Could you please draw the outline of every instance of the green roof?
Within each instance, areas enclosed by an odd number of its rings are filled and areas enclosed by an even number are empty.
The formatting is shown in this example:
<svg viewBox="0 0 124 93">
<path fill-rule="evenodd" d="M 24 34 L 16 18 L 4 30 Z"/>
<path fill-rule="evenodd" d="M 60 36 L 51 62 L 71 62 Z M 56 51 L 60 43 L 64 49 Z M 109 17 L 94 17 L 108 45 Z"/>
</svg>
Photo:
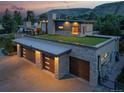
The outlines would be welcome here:
<svg viewBox="0 0 124 93">
<path fill-rule="evenodd" d="M 109 39 L 107 38 L 102 37 L 88 36 L 83 37 L 71 36 L 65 36 L 56 34 L 54 35 L 46 34 L 44 35 L 38 35 L 34 37 L 39 38 L 43 39 L 42 38 L 53 40 L 61 41 L 69 43 L 79 44 L 91 46 L 94 46 L 107 40 Z"/>
</svg>

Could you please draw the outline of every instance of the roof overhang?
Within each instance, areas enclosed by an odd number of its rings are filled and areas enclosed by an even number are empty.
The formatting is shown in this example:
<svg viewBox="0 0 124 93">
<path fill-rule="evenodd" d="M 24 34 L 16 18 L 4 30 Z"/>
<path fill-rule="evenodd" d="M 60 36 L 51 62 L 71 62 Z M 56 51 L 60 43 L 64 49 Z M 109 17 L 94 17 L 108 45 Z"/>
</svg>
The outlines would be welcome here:
<svg viewBox="0 0 124 93">
<path fill-rule="evenodd" d="M 58 22 L 67 22 L 65 21 L 72 22 L 77 22 L 85 24 L 92 24 L 96 23 L 96 21 L 90 20 L 69 20 L 61 19 L 57 19 L 53 21 Z"/>
<path fill-rule="evenodd" d="M 59 56 L 69 53 L 71 50 L 72 49 L 61 46 L 57 44 L 53 45 L 55 44 L 50 44 L 44 40 L 35 39 L 35 38 L 24 37 L 22 38 L 21 38 L 13 40 L 15 43 L 22 45 L 27 47 L 32 48 L 36 50 L 38 50 L 42 52 L 50 54 L 54 56 Z"/>
</svg>

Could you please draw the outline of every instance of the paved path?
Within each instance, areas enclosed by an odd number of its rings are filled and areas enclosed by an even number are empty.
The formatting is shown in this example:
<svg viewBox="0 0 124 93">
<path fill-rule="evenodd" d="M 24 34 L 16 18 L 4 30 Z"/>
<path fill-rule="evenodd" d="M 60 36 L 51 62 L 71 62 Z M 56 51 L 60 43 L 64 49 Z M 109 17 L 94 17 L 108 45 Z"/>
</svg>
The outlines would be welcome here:
<svg viewBox="0 0 124 93">
<path fill-rule="evenodd" d="M 22 91 L 20 92 L 26 91 L 30 92 L 39 91 L 44 92 L 49 91 L 47 92 L 54 91 L 67 91 L 65 92 L 72 91 L 92 91 L 90 85 L 89 87 L 88 82 L 79 80 L 78 78 L 71 78 L 60 80 L 54 79 L 56 78 L 52 75 L 48 73 L 47 73 L 40 69 L 36 67 L 30 63 L 26 60 L 22 58 L 18 58 L 17 56 L 7 57 L 5 56 L 0 58 L 0 91 Z"/>
</svg>

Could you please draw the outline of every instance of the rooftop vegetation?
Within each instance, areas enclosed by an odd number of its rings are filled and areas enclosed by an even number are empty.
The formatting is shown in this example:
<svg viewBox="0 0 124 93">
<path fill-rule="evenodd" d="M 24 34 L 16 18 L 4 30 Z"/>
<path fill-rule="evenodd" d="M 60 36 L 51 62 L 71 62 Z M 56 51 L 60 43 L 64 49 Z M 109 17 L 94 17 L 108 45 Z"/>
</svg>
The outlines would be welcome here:
<svg viewBox="0 0 124 93">
<path fill-rule="evenodd" d="M 91 36 L 93 37 L 89 36 L 83 37 L 69 36 L 57 35 L 58 34 L 54 35 L 50 35 L 49 34 L 45 35 L 39 35 L 34 37 L 38 38 L 42 38 L 54 40 L 62 41 L 72 43 L 81 44 L 90 46 L 94 46 L 98 44 L 107 40 L 108 38 L 95 37 Z"/>
</svg>

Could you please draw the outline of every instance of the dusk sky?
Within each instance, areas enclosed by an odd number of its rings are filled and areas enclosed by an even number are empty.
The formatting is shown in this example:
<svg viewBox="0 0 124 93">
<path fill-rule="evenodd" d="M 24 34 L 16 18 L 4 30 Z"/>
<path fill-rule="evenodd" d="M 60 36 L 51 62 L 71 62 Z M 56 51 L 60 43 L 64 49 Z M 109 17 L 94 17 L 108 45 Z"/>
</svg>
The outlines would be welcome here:
<svg viewBox="0 0 124 93">
<path fill-rule="evenodd" d="M 38 14 L 39 12 L 39 14 L 53 9 L 66 8 L 93 8 L 98 5 L 106 3 L 109 3 L 113 1 L 0 1 L 0 12 L 4 12 L 7 8 L 12 11 L 17 10 L 24 11 L 28 10 L 32 10 L 36 13 Z"/>
</svg>

